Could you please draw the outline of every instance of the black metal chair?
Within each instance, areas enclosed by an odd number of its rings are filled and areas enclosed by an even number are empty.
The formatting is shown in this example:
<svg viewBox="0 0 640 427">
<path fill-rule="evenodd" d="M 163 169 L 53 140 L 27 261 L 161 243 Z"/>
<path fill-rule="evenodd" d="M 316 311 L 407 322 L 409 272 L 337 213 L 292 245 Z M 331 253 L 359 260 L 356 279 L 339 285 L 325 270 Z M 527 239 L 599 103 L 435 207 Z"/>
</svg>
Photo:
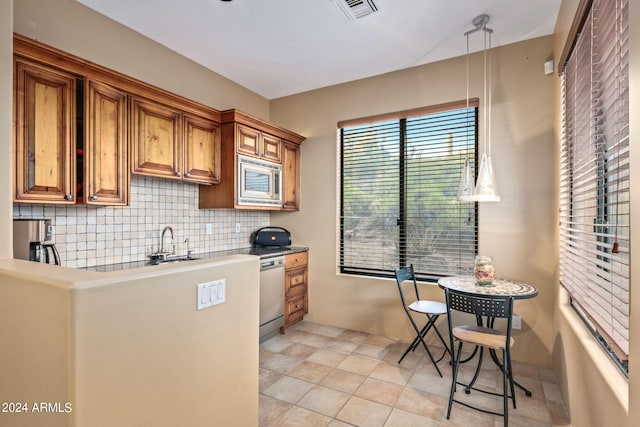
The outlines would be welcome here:
<svg viewBox="0 0 640 427">
<path fill-rule="evenodd" d="M 511 336 L 512 326 L 511 322 L 512 318 L 514 297 L 470 295 L 464 292 L 449 289 L 445 289 L 446 301 L 448 311 L 448 323 L 450 335 L 452 354 L 456 354 L 452 360 L 453 370 L 452 381 L 447 413 L 447 419 L 449 419 L 454 402 L 479 411 L 504 417 L 504 426 L 508 426 L 508 399 L 512 399 L 514 408 L 516 408 L 516 402 L 512 372 L 510 347 L 514 344 L 514 340 Z M 474 387 L 475 382 L 479 375 L 482 363 L 484 348 L 494 351 L 500 350 L 502 354 L 502 363 L 499 365 L 503 375 L 503 389 L 501 394 Z M 466 395 L 475 390 L 484 393 L 503 397 L 503 413 L 488 410 L 454 399 L 457 385 L 464 386 Z M 467 385 L 457 381 L 457 377 L 464 342 L 480 348 L 478 364 L 473 379 Z M 474 314 L 477 320 L 477 325 L 452 326 L 452 313 L 457 311 Z M 507 319 L 506 331 L 500 331 L 493 328 L 495 318 L 503 318 Z M 459 342 L 457 352 L 454 352 L 454 339 Z M 487 326 L 482 326 L 482 317 L 487 317 Z"/>
<path fill-rule="evenodd" d="M 417 346 L 421 343 L 425 349 L 437 372 L 442 378 L 442 373 L 437 365 L 450 350 L 441 334 L 438 330 L 435 324 L 439 316 L 447 313 L 447 308 L 445 304 L 437 301 L 421 300 L 419 294 L 413 266 L 413 264 L 408 267 L 402 268 L 395 271 L 395 275 L 403 307 L 417 335 L 413 341 L 407 348 L 398 362 L 401 363 L 408 353 L 415 350 Z M 445 348 L 441 357 L 436 360 L 424 340 L 425 335 L 433 328 Z M 413 284 L 413 288 L 415 295 L 415 300 L 408 305 L 403 288 L 402 282 L 411 280 Z M 424 314 L 427 319 L 426 324 L 420 330 L 411 312 Z"/>
</svg>

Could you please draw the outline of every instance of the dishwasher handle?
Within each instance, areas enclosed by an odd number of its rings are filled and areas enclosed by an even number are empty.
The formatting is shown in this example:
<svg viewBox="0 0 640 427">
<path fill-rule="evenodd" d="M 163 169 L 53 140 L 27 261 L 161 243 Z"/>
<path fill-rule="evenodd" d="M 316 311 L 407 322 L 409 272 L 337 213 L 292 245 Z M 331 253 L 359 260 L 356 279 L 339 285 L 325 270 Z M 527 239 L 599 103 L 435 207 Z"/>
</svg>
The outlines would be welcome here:
<svg viewBox="0 0 640 427">
<path fill-rule="evenodd" d="M 285 261 L 283 256 L 279 256 L 277 257 L 273 257 L 265 259 L 260 260 L 260 271 L 263 271 L 278 268 L 283 268 L 285 263 L 284 261 Z"/>
</svg>

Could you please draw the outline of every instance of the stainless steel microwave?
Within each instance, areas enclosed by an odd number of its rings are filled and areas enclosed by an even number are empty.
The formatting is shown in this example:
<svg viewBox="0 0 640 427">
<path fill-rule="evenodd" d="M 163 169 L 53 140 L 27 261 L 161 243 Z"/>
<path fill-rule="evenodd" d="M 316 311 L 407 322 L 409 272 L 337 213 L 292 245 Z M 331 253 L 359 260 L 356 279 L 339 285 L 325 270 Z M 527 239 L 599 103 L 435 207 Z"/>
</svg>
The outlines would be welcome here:
<svg viewBox="0 0 640 427">
<path fill-rule="evenodd" d="M 238 187 L 237 204 L 247 206 L 282 207 L 282 184 L 281 180 L 282 172 L 282 166 L 277 163 L 249 157 L 241 155 L 237 155 L 238 167 Z"/>
</svg>

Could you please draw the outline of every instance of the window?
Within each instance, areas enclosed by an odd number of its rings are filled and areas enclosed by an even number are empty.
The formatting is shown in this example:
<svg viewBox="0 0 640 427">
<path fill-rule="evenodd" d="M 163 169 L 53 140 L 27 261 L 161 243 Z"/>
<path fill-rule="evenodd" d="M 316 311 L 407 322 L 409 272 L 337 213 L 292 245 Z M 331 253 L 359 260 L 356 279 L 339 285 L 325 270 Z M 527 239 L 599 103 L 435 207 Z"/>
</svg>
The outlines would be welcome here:
<svg viewBox="0 0 640 427">
<path fill-rule="evenodd" d="M 478 99 L 466 101 L 339 123 L 340 133 L 340 235 L 339 268 L 342 273 L 391 277 L 397 268 L 413 264 L 417 276 L 423 280 L 434 280 L 439 277 L 460 274 L 472 274 L 475 255 L 477 251 L 477 215 L 476 204 L 472 202 L 458 202 L 456 198 L 465 159 L 469 156 L 472 166 L 476 164 L 478 116 Z"/>
<path fill-rule="evenodd" d="M 629 148 L 628 91 L 628 0 L 593 0 L 581 2 L 574 26 L 575 38 L 571 37 L 562 59 L 563 135 L 560 170 L 560 281 L 570 294 L 574 305 L 586 320 L 598 339 L 626 374 L 629 349 Z"/>
</svg>

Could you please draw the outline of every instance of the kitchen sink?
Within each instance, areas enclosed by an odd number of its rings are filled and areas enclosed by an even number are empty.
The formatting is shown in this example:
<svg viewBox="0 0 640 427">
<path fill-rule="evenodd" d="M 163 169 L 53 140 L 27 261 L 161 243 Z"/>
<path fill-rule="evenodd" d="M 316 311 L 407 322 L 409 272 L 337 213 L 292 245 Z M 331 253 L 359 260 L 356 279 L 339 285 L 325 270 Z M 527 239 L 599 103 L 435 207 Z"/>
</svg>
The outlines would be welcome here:
<svg viewBox="0 0 640 427">
<path fill-rule="evenodd" d="M 196 260 L 201 259 L 196 257 L 191 257 L 184 256 L 180 257 L 174 257 L 162 259 L 163 258 L 157 258 L 153 259 L 148 263 L 151 265 L 156 265 L 172 263 L 176 263 L 180 262 Z"/>
</svg>

